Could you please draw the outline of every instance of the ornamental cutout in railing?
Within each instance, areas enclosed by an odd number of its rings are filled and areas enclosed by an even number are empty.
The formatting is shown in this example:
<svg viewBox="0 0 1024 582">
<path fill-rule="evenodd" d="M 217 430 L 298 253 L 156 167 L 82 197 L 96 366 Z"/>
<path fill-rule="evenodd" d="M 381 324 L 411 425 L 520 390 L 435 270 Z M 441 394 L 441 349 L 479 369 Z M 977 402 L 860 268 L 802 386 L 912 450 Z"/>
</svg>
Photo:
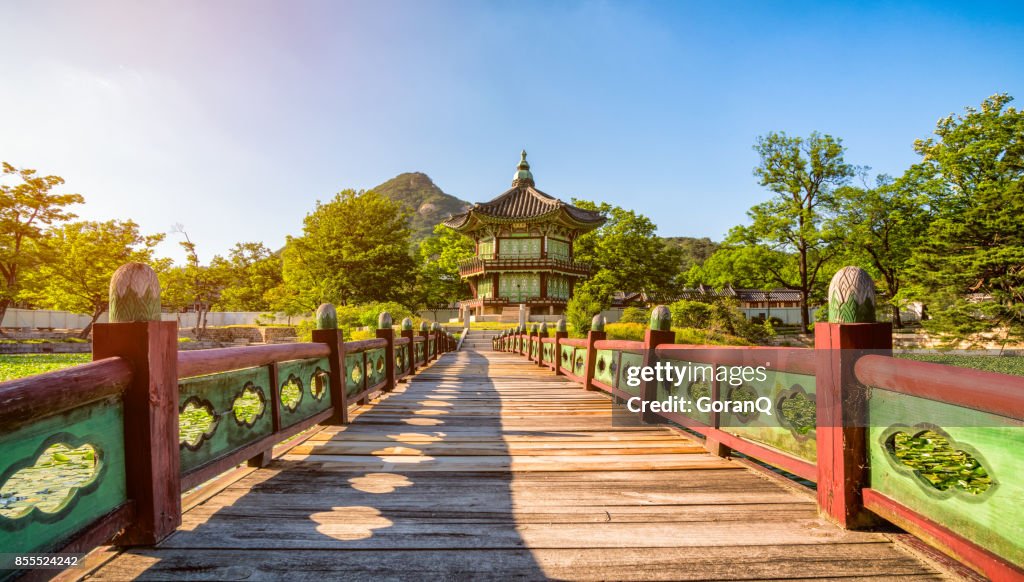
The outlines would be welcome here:
<svg viewBox="0 0 1024 582">
<path fill-rule="evenodd" d="M 263 389 L 248 381 L 232 403 L 233 414 L 236 421 L 241 425 L 251 428 L 264 413 L 266 408 L 266 401 Z"/>
<path fill-rule="evenodd" d="M 778 411 L 780 424 L 789 429 L 797 440 L 804 440 L 813 436 L 816 428 L 816 401 L 814 397 L 808 395 L 802 386 L 795 384 L 792 387 L 782 392 L 775 405 Z"/>
<path fill-rule="evenodd" d="M 735 402 L 755 402 L 758 397 L 756 390 L 745 384 L 730 389 L 728 400 Z M 744 413 L 740 412 L 734 413 L 737 419 L 742 423 L 746 424 L 758 417 L 760 413 L 756 409 L 751 412 Z"/>
<path fill-rule="evenodd" d="M 885 448 L 891 459 L 904 470 L 910 470 L 922 486 L 930 487 L 941 492 L 964 493 L 971 495 L 981 495 L 997 485 L 977 456 L 962 449 L 963 445 L 954 444 L 953 440 L 946 435 L 940 433 L 938 427 L 930 427 L 915 433 L 900 430 L 890 435 L 885 442 Z"/>
<path fill-rule="evenodd" d="M 295 411 L 298 407 L 302 399 L 303 393 L 303 386 L 301 380 L 293 374 L 290 374 L 285 382 L 281 384 L 280 391 L 280 401 L 283 407 L 291 411 Z"/>
<path fill-rule="evenodd" d="M 317 367 L 311 379 L 310 386 L 310 393 L 317 401 L 321 401 L 326 393 L 329 385 L 329 372 Z"/>
<path fill-rule="evenodd" d="M 49 446 L 37 457 L 34 463 L 15 472 L 0 487 L 0 517 L 16 520 L 25 517 L 35 509 L 46 514 L 56 514 L 69 507 L 80 490 L 96 482 L 100 469 L 98 452 L 92 445 L 87 444 L 74 448 L 64 443 L 57 443 Z"/>
<path fill-rule="evenodd" d="M 189 398 L 179 410 L 179 445 L 196 451 L 203 442 L 212 437 L 218 425 L 218 420 L 215 409 L 210 402 L 194 396 Z"/>
<path fill-rule="evenodd" d="M 362 366 L 353 366 L 350 375 L 351 380 L 355 384 L 360 384 L 362 380 L 363 376 Z"/>
<path fill-rule="evenodd" d="M 687 388 L 687 391 L 690 401 L 694 403 L 699 399 L 706 398 L 710 399 L 712 396 L 712 384 L 708 381 L 695 381 L 690 383 Z"/>
</svg>

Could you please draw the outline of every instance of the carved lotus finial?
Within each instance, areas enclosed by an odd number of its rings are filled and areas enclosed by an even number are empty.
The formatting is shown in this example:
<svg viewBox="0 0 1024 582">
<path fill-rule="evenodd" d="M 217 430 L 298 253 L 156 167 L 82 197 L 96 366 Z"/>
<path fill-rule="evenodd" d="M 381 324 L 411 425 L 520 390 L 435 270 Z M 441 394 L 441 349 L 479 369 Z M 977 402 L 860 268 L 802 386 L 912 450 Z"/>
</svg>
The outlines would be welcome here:
<svg viewBox="0 0 1024 582">
<path fill-rule="evenodd" d="M 667 306 L 663 305 L 658 305 L 652 310 L 650 320 L 650 329 L 654 330 L 667 331 L 671 329 L 671 313 Z"/>
<path fill-rule="evenodd" d="M 109 290 L 109 321 L 113 323 L 152 321 L 160 321 L 161 315 L 159 280 L 154 270 L 146 264 L 133 262 L 121 266 L 112 274 Z"/>
<path fill-rule="evenodd" d="M 559 319 L 556 323 L 556 332 L 567 332 L 567 323 L 565 317 Z"/>
<path fill-rule="evenodd" d="M 606 319 L 604 315 L 598 314 L 592 318 L 591 327 L 591 331 L 605 331 Z"/>
<path fill-rule="evenodd" d="M 322 303 L 317 309 L 315 316 L 316 329 L 337 329 L 337 314 L 335 306 L 330 303 Z"/>
<path fill-rule="evenodd" d="M 388 311 L 384 311 L 379 314 L 378 319 L 378 329 L 390 329 L 393 325 L 393 320 L 391 315 Z"/>
<path fill-rule="evenodd" d="M 876 292 L 873 280 L 865 270 L 855 266 L 848 266 L 841 269 L 835 274 L 830 283 L 828 293 L 828 309 L 829 323 L 870 323 L 875 321 Z"/>
</svg>

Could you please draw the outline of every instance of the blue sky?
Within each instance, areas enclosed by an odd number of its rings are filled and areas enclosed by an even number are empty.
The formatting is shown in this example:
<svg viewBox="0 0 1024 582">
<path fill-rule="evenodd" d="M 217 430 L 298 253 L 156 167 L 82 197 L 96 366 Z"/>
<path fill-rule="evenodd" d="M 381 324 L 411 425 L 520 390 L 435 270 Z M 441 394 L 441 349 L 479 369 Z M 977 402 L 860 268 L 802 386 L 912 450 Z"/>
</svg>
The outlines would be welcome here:
<svg viewBox="0 0 1024 582">
<path fill-rule="evenodd" d="M 425 171 L 445 191 L 471 201 L 488 200 L 508 187 L 520 149 L 527 148 L 539 188 L 563 198 L 582 197 L 631 207 L 655 219 L 662 234 L 720 237 L 767 194 L 752 177 L 755 137 L 774 130 L 803 135 L 816 130 L 843 138 L 849 162 L 896 175 L 916 160 L 912 141 L 928 136 L 939 118 L 1002 91 L 1024 99 L 1024 4 L 1019 3 L 515 2 L 277 2 L 216 0 L 203 2 L 8 2 L 1 23 L 0 159 L 67 178 L 67 190 L 82 193 L 88 202 L 77 211 L 84 219 L 133 218 L 151 233 L 183 223 L 205 259 L 241 240 L 260 240 L 277 249 L 317 201 L 345 188 L 368 188 L 405 171 Z M 160 252 L 180 259 L 173 234 Z"/>
</svg>

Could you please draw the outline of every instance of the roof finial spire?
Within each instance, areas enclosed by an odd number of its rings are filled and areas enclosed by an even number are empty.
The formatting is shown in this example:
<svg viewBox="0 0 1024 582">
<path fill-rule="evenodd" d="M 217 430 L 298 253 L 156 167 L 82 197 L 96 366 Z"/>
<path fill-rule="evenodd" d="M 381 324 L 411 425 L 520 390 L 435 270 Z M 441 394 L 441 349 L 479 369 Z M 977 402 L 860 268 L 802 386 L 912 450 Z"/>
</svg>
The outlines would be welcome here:
<svg viewBox="0 0 1024 582">
<path fill-rule="evenodd" d="M 533 175 L 530 171 L 530 166 L 526 159 L 527 153 L 524 148 L 521 153 L 521 160 L 518 165 L 516 174 L 514 175 L 513 186 L 529 185 L 530 186 L 534 185 Z"/>
</svg>

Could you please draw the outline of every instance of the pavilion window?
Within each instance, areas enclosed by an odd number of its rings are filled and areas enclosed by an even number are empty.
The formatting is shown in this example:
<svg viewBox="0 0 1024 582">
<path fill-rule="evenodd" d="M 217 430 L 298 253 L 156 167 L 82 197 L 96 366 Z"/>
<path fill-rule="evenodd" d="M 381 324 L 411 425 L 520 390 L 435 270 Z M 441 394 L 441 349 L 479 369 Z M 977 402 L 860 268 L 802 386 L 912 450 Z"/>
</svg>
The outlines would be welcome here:
<svg viewBox="0 0 1024 582">
<path fill-rule="evenodd" d="M 569 243 L 561 240 L 548 238 L 548 251 L 547 256 L 554 259 L 567 260 L 569 259 Z"/>
<path fill-rule="evenodd" d="M 490 259 L 494 258 L 495 244 L 493 237 L 492 239 L 481 240 L 478 244 L 478 257 L 482 259 Z"/>
</svg>

